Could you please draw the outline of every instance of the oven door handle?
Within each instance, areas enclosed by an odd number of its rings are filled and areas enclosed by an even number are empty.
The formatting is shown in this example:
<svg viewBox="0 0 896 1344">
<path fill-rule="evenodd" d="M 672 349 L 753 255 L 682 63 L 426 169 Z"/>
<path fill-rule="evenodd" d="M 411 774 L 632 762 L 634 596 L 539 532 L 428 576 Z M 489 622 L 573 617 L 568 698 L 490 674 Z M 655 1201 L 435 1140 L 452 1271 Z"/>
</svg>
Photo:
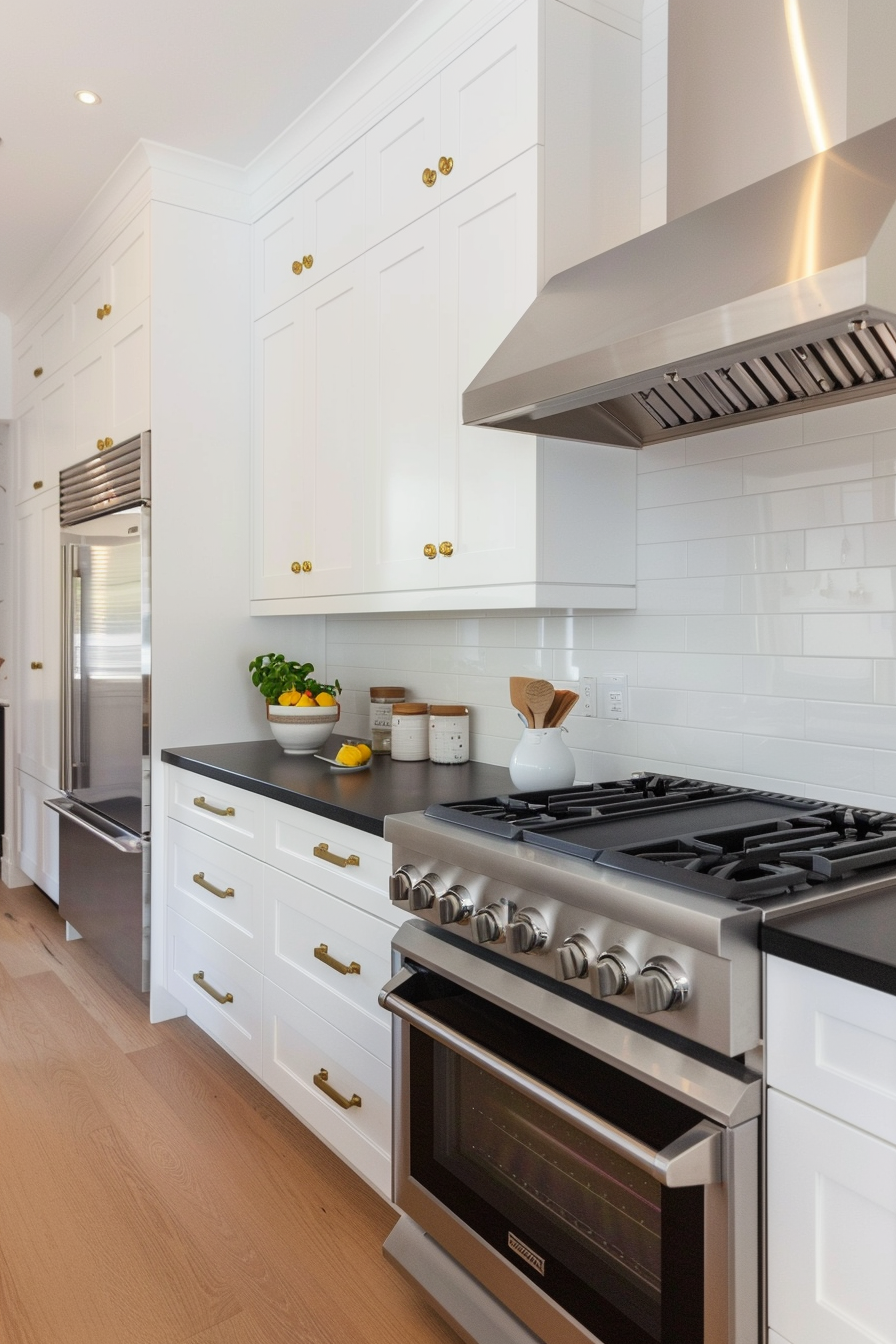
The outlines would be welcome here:
<svg viewBox="0 0 896 1344">
<path fill-rule="evenodd" d="M 44 799 L 44 805 L 88 832 L 95 838 L 104 842 L 122 853 L 130 855 L 142 853 L 144 841 L 109 823 L 110 830 L 106 831 L 91 823 L 77 811 L 77 804 L 70 800 L 62 799 Z"/>
<path fill-rule="evenodd" d="M 415 972 L 404 968 L 379 992 L 380 1005 L 458 1055 L 505 1083 L 653 1177 L 659 1183 L 668 1187 L 704 1186 L 719 1183 L 722 1178 L 722 1129 L 706 1118 L 661 1150 L 655 1150 L 621 1129 L 598 1117 L 575 1101 L 432 1017 L 395 993 L 415 977 Z"/>
</svg>

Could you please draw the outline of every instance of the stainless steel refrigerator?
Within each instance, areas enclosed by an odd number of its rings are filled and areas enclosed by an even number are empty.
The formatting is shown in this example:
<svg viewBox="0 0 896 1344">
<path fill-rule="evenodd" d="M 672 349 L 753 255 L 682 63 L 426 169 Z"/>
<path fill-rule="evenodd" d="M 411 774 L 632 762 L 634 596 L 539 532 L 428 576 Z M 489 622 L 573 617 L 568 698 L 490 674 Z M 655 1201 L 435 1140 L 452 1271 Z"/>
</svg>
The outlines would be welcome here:
<svg viewBox="0 0 896 1344">
<path fill-rule="evenodd" d="M 93 945 L 133 989 L 143 992 L 149 985 L 150 801 L 150 437 L 149 431 L 60 473 L 60 512 L 62 531 L 62 798 L 45 804 L 59 813 L 59 911 L 74 931 Z"/>
</svg>

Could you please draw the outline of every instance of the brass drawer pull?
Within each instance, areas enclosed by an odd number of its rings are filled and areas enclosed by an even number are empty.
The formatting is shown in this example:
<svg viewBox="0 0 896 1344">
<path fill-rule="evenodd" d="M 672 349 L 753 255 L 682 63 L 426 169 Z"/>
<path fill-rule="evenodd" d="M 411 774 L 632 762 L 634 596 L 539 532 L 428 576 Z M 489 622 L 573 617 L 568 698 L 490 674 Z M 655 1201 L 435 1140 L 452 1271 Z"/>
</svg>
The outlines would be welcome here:
<svg viewBox="0 0 896 1344">
<path fill-rule="evenodd" d="M 314 957 L 333 969 L 342 975 L 361 974 L 361 965 L 354 961 L 347 965 L 337 960 L 328 953 L 328 944 L 322 943 L 314 949 Z"/>
<path fill-rule="evenodd" d="M 223 891 L 205 880 L 204 872 L 200 872 L 193 875 L 193 882 L 212 894 L 221 899 L 235 896 L 235 888 L 229 887 Z"/>
<path fill-rule="evenodd" d="M 314 856 L 327 861 L 335 865 L 343 868 L 349 866 L 360 866 L 360 861 L 359 856 L 351 854 L 347 857 L 343 857 L 330 852 L 327 843 L 322 842 L 314 847 L 313 852 Z"/>
<path fill-rule="evenodd" d="M 232 807 L 221 809 L 207 803 L 204 796 L 194 797 L 194 805 L 215 815 L 220 816 L 235 816 L 235 809 Z"/>
<path fill-rule="evenodd" d="M 42 365 L 33 370 L 33 376 L 38 379 L 44 372 Z"/>
<path fill-rule="evenodd" d="M 354 1093 L 350 1099 L 345 1098 L 328 1083 L 328 1070 L 321 1068 L 319 1072 L 313 1076 L 314 1085 L 320 1089 L 343 1109 L 362 1106 L 362 1100 L 358 1094 Z"/>
<path fill-rule="evenodd" d="M 213 998 L 217 1002 L 221 1004 L 234 1003 L 233 995 L 230 993 L 223 995 L 213 987 L 205 981 L 203 970 L 194 973 L 192 978 L 196 984 Z"/>
<path fill-rule="evenodd" d="M 44 482 L 41 480 L 37 480 L 33 482 L 33 489 L 36 491 L 42 490 Z"/>
<path fill-rule="evenodd" d="M 43 666 L 42 661 L 31 661 L 30 666 L 31 670 L 42 670 Z"/>
</svg>

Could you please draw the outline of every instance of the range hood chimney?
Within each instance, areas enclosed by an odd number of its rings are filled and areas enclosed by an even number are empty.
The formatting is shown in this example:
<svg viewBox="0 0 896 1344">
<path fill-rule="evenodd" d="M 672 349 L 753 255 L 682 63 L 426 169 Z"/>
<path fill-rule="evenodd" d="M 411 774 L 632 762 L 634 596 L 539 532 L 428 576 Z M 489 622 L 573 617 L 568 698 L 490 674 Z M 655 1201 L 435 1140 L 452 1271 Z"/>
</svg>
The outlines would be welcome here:
<svg viewBox="0 0 896 1344">
<path fill-rule="evenodd" d="M 704 431 L 896 391 L 896 118 L 700 208 L 553 277 L 463 395 L 464 423 L 634 448 Z"/>
</svg>

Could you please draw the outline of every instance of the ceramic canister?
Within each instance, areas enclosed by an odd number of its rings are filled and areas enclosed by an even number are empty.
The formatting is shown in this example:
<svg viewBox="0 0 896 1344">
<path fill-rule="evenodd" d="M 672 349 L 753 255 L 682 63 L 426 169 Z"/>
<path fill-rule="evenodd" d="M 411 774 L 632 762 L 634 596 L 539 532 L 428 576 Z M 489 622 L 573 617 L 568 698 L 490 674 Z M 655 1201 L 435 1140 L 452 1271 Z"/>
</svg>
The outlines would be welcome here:
<svg viewBox="0 0 896 1344">
<path fill-rule="evenodd" d="M 429 757 L 434 763 L 449 764 L 461 764 L 469 761 L 469 723 L 470 719 L 468 707 L 460 705 L 434 705 L 430 707 L 429 728 Z"/>
<path fill-rule="evenodd" d="M 428 725 L 429 721 L 428 714 L 429 707 L 426 703 L 406 702 L 393 705 L 392 717 L 391 754 L 393 760 L 402 761 L 417 761 L 428 760 L 429 754 Z"/>
</svg>

